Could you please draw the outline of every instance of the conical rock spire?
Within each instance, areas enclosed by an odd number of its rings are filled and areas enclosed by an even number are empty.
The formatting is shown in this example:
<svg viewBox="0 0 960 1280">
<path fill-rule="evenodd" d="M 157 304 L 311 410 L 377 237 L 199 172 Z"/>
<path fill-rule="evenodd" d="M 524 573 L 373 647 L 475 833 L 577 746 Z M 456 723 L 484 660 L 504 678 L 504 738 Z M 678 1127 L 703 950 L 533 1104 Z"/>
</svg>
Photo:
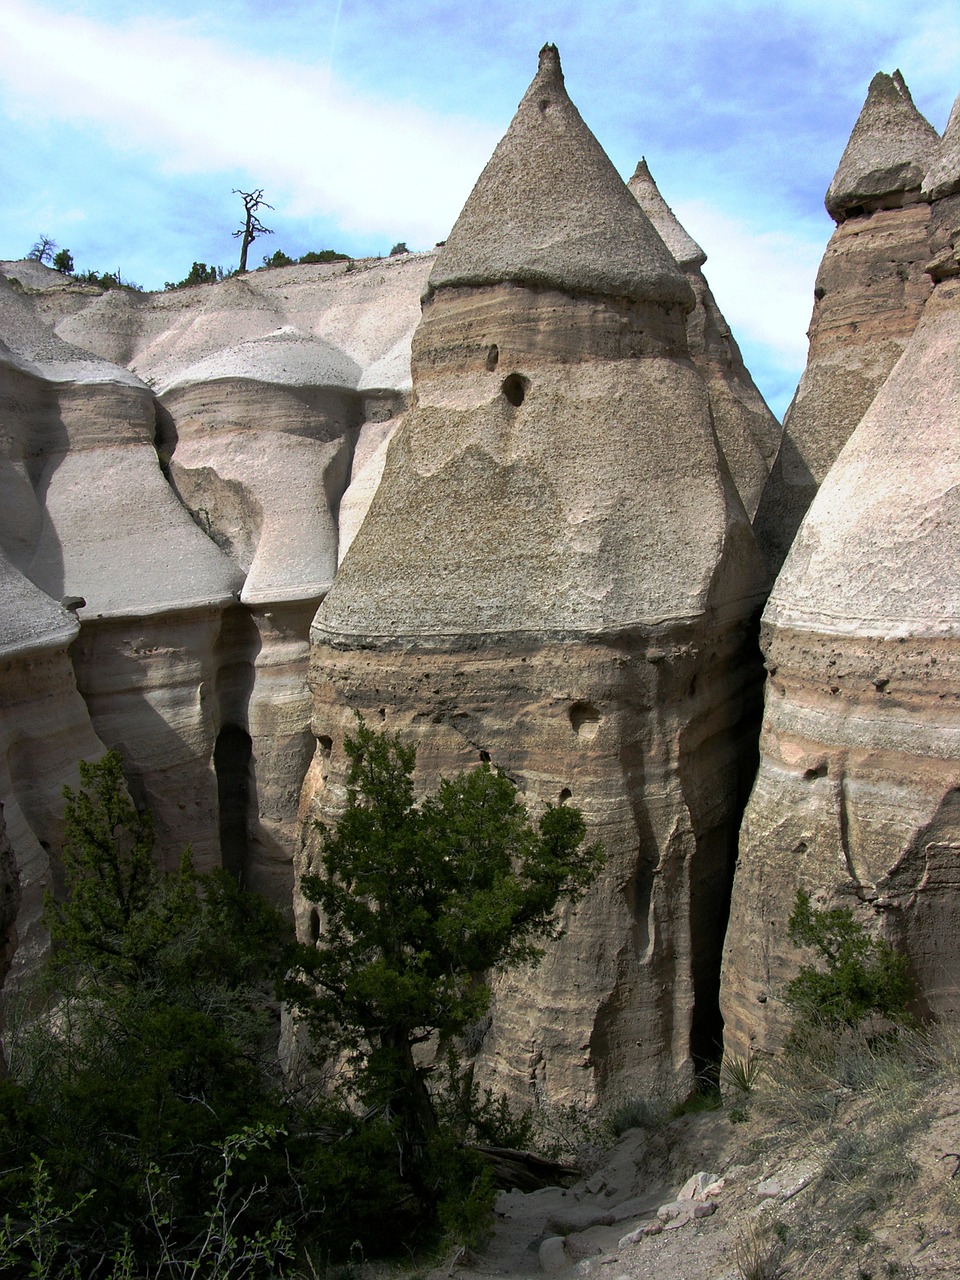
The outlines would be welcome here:
<svg viewBox="0 0 960 1280">
<path fill-rule="evenodd" d="M 547 45 L 541 50 L 539 68 L 507 131 L 478 180 L 435 265 L 428 284 L 428 295 L 445 286 L 498 284 L 507 281 L 559 289 L 569 293 L 590 293 L 680 306 L 689 311 L 694 303 L 690 289 L 669 253 L 566 93 L 556 46 Z"/>
<path fill-rule="evenodd" d="M 645 160 L 642 156 L 628 184 L 628 188 L 678 264 L 683 268 L 701 267 L 706 261 L 707 255 L 681 224 L 661 194 Z"/>
<path fill-rule="evenodd" d="M 925 174 L 937 155 L 939 140 L 937 132 L 916 108 L 900 71 L 891 76 L 879 71 L 871 80 L 867 97 L 825 198 L 826 209 L 837 222 L 843 221 L 853 210 L 889 201 L 892 206 L 903 203 L 902 194 L 915 189 L 918 193 Z"/>
<path fill-rule="evenodd" d="M 938 152 L 929 169 L 923 183 L 923 194 L 931 200 L 937 200 L 960 190 L 960 94 L 954 103 Z"/>
</svg>

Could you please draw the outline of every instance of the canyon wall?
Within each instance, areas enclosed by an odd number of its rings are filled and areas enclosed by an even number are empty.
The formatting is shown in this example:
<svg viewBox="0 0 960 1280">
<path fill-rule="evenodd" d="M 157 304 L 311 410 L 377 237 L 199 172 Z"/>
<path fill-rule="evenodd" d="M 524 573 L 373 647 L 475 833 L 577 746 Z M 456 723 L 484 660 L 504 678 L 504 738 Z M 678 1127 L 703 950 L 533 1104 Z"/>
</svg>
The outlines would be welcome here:
<svg viewBox="0 0 960 1280">
<path fill-rule="evenodd" d="M 929 155 L 930 175 L 910 167 L 909 201 L 902 210 L 872 212 L 867 199 L 840 227 L 876 240 L 878 218 L 900 231 L 887 243 L 884 279 L 901 264 L 893 307 L 885 312 L 871 301 L 871 279 L 850 292 L 850 312 L 881 318 L 852 356 L 861 371 L 876 352 L 875 378 L 904 348 L 822 482 L 791 548 L 764 615 L 762 640 L 768 674 L 759 774 L 744 819 L 724 962 L 723 999 L 728 1050 L 776 1049 L 790 1020 L 781 993 L 804 957 L 784 939 L 797 888 L 810 893 L 818 905 L 849 905 L 862 923 L 907 952 L 918 988 L 917 1013 L 955 1023 L 960 1013 L 960 968 L 955 943 L 960 914 L 960 597 L 956 575 L 960 554 L 960 195 L 960 168 L 953 138 Z M 831 418 L 837 389 L 813 378 L 805 390 L 811 421 Z M 811 341 L 811 366 L 821 367 L 822 350 Z M 946 193 L 918 205 L 920 189 Z M 910 221 L 909 250 L 900 234 Z"/>
<path fill-rule="evenodd" d="M 684 1093 L 724 1039 L 731 1053 L 778 1046 L 788 1017 L 780 995 L 802 958 L 784 938 L 797 887 L 824 904 L 845 903 L 910 954 L 924 1015 L 956 1019 L 960 753 L 960 602 L 956 599 L 960 308 L 960 104 L 941 139 L 916 110 L 901 76 L 876 75 L 826 198 L 836 225 L 817 278 L 807 367 L 781 433 L 752 381 L 703 273 L 705 256 L 664 203 L 644 160 L 626 186 L 567 97 L 556 51 L 545 47 L 537 76 L 440 253 L 269 270 L 157 295 L 84 287 L 32 263 L 0 264 L 0 957 L 29 969 L 43 952 L 42 892 L 57 884 L 64 784 L 77 785 L 77 760 L 120 749 L 135 800 L 152 808 L 168 866 L 189 842 L 201 866 L 222 864 L 293 912 L 302 938 L 322 927 L 295 883 L 317 857 L 316 819 L 333 822 L 345 804 L 345 737 L 360 714 L 419 746 L 417 786 L 488 759 L 515 780 L 534 816 L 548 803 L 575 803 L 608 852 L 604 873 L 537 968 L 497 979 L 492 1019 L 477 1031 L 479 1077 L 521 1100 L 590 1102 L 624 1093 Z M 757 771 L 763 659 L 768 675 Z"/>
</svg>

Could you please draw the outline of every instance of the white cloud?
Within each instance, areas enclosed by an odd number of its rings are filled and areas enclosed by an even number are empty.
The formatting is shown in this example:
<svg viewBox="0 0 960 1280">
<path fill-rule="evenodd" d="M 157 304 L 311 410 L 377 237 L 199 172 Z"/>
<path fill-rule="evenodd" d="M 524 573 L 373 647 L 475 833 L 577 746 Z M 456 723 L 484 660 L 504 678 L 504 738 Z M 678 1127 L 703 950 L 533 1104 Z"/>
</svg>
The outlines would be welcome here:
<svg viewBox="0 0 960 1280">
<path fill-rule="evenodd" d="M 734 219 L 701 201 L 678 203 L 675 211 L 680 219 L 708 255 L 705 272 L 718 303 L 736 338 L 747 338 L 766 347 L 784 369 L 803 369 L 807 352 L 806 332 L 812 309 L 815 278 L 830 230 L 827 223 L 818 239 L 814 234 L 807 238 L 777 231 L 759 230 Z"/>
<path fill-rule="evenodd" d="M 360 96 L 319 69 L 243 53 L 194 34 L 188 25 L 150 18 L 118 27 L 51 11 L 28 0 L 6 0 L 0 15 L 0 79 L 23 113 L 91 125 L 114 143 L 154 155 L 168 172 L 236 171 L 283 195 L 286 207 L 295 217 L 324 212 L 358 233 L 404 228 L 411 242 L 429 243 L 447 233 L 498 138 L 473 122 L 437 118 L 423 110 Z"/>
</svg>

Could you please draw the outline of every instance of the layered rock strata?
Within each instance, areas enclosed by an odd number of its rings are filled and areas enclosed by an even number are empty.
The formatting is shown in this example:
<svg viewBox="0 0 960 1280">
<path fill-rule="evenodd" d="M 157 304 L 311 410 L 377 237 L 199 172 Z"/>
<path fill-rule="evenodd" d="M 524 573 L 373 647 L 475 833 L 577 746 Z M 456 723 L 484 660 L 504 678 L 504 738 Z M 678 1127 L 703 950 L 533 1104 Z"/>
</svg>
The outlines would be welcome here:
<svg viewBox="0 0 960 1280">
<path fill-rule="evenodd" d="M 20 571 L 53 602 L 62 599 L 72 607 L 70 656 L 79 689 L 100 739 L 122 751 L 136 799 L 155 809 L 162 853 L 171 862 L 191 843 L 200 865 L 219 863 L 218 802 L 212 756 L 217 727 L 214 648 L 225 606 L 234 605 L 243 577 L 186 513 L 162 475 L 154 447 L 156 412 L 152 393 L 134 374 L 60 340 L 36 316 L 29 301 L 0 280 L 0 312 L 8 353 L 0 370 L 8 387 L 4 473 L 17 495 L 17 505 L 1 517 L 5 546 Z M 32 882 L 30 853 L 20 871 Z M 103 749 L 90 732 L 93 754 Z M 79 754 L 70 763 L 72 778 Z"/>
<path fill-rule="evenodd" d="M 688 315 L 686 325 L 689 352 L 707 387 L 715 430 L 724 457 L 748 515 L 754 517 L 780 442 L 781 428 L 757 388 L 743 362 L 740 350 L 717 304 L 702 270 L 707 256 L 678 221 L 656 185 L 645 159 L 641 160 L 627 185 L 691 284 L 696 304 Z"/>
<path fill-rule="evenodd" d="M 815 492 L 900 356 L 916 326 L 933 284 L 924 270 L 931 258 L 930 207 L 921 197 L 922 183 L 939 147 L 936 132 L 916 109 L 901 76 L 878 73 L 871 83 L 867 98 L 825 200 L 838 226 L 826 249 L 817 277 L 806 370 L 784 421 L 782 442 L 755 519 L 755 529 L 773 575 L 778 572 Z"/>
<path fill-rule="evenodd" d="M 920 991 L 920 1012 L 953 1022 L 960 1016 L 960 962 L 955 945 L 960 919 L 960 593 L 956 570 L 960 557 L 960 365 L 960 281 L 953 277 L 937 284 L 907 348 L 821 486 L 774 589 L 764 618 L 763 643 L 769 673 L 759 775 L 744 820 L 724 964 L 723 1001 L 727 1048 L 741 1054 L 750 1046 L 776 1047 L 788 1020 L 780 996 L 803 957 L 785 943 L 785 926 L 798 887 L 812 894 L 819 905 L 851 905 L 861 921 L 907 951 Z"/>
<path fill-rule="evenodd" d="M 0 800 L 5 844 L 0 841 L 0 911 L 4 924 L 0 968 L 6 969 L 13 960 L 12 947 L 16 946 L 16 972 L 22 973 L 35 965 L 47 942 L 41 922 L 44 891 L 53 888 L 57 863 L 54 855 L 62 841 L 63 785 L 79 783 L 78 760 L 99 758 L 104 751 L 77 687 L 69 651 L 80 629 L 76 618 L 37 588 L 0 551 Z"/>
<path fill-rule="evenodd" d="M 686 318 L 694 303 L 690 286 L 567 97 L 556 51 L 546 46 L 537 75 L 433 267 L 413 348 L 414 402 L 391 443 L 379 489 L 311 629 L 315 754 L 304 789 L 305 847 L 302 869 L 309 869 L 317 842 L 308 819 L 332 820 L 343 806 L 346 759 L 342 744 L 358 713 L 418 743 L 418 785 L 487 758 L 517 781 L 532 812 L 570 799 L 608 849 L 605 872 L 538 969 L 501 980 L 479 1058 L 481 1072 L 524 1099 L 587 1100 L 622 1087 L 685 1089 L 716 1036 L 716 974 L 757 681 L 748 646 L 762 591 L 762 572 L 746 514 L 717 452 L 706 387 L 687 351 Z M 321 926 L 300 901 L 297 921 L 305 938 Z"/>
</svg>

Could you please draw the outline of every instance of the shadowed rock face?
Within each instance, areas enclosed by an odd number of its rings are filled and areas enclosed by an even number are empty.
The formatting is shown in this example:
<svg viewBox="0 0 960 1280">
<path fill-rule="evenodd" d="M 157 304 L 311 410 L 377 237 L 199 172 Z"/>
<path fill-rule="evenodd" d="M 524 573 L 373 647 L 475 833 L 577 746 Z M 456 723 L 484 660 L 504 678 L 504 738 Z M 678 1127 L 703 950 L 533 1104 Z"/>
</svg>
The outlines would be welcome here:
<svg viewBox="0 0 960 1280">
<path fill-rule="evenodd" d="M 933 284 L 925 269 L 931 258 L 931 209 L 920 202 L 920 181 L 937 147 L 937 134 L 915 109 L 901 77 L 877 75 L 828 194 L 826 205 L 839 224 L 827 247 L 817 276 L 807 366 L 784 422 L 781 445 L 753 524 L 773 577 L 777 574 L 817 489 L 900 356 L 916 326 Z"/>
<path fill-rule="evenodd" d="M 555 50 L 545 49 L 537 76 L 436 262 L 413 346 L 414 399 L 387 452 L 382 482 L 312 628 L 313 731 L 318 745 L 303 792 L 304 817 L 331 820 L 343 804 L 346 763 L 342 742 L 359 713 L 418 742 L 419 785 L 488 758 L 518 781 L 533 812 L 571 797 L 609 852 L 603 877 L 537 970 L 498 983 L 494 1018 L 479 1055 L 481 1072 L 521 1098 L 586 1099 L 620 1087 L 684 1087 L 716 1034 L 716 972 L 757 673 L 745 649 L 762 590 L 762 573 L 746 516 L 717 453 L 705 385 L 687 355 L 685 316 L 692 302 L 688 284 L 567 99 Z M 557 217 L 568 191 L 558 154 L 574 156 L 578 189 L 589 193 L 597 234 L 592 241 L 578 206 L 565 226 Z M 487 241 L 492 195 L 513 238 Z M 605 232 L 616 213 L 619 240 L 610 255 Z M 303 868 L 310 866 L 315 837 L 307 826 Z M 299 903 L 299 927 L 309 936 L 308 907 Z"/>
<path fill-rule="evenodd" d="M 337 568 L 339 503 L 349 481 L 354 442 L 389 428 L 409 389 L 409 342 L 432 257 L 413 256 L 400 262 L 290 268 L 163 295 L 95 291 L 70 284 L 38 263 L 5 264 L 28 291 L 0 282 L 0 330 L 15 346 L 0 348 L 0 547 L 49 594 L 73 600 L 82 628 L 69 618 L 72 665 L 105 742 L 122 750 L 135 797 L 155 810 L 162 854 L 173 862 L 189 841 L 202 866 L 222 861 L 282 905 L 290 903 L 299 793 L 312 750 L 306 677 L 309 623 Z M 359 484 L 351 505 L 357 522 L 370 498 Z M 52 795 L 75 776 L 54 778 Z"/>
<path fill-rule="evenodd" d="M 714 298 L 701 269 L 707 255 L 686 232 L 664 200 L 643 158 L 627 186 L 689 280 L 696 302 L 686 321 L 688 351 L 708 390 L 713 421 L 720 447 L 748 516 L 753 519 L 780 442 L 781 428 L 757 389 L 743 363 L 739 348 Z"/>
<path fill-rule="evenodd" d="M 956 356 L 960 339 L 960 282 L 938 283 L 906 350 L 823 483 L 780 575 L 765 614 L 763 642 L 770 674 L 761 746 L 761 769 L 744 821 L 724 965 L 723 1005 L 728 1048 L 743 1053 L 750 1042 L 772 1048 L 783 1034 L 786 1013 L 776 997 L 796 970 L 798 956 L 784 944 L 784 928 L 798 886 L 827 903 L 844 902 L 910 954 L 926 1013 L 956 1021 L 960 966 L 955 944 L 960 917 L 956 870 L 960 844 L 960 602 L 956 568 L 960 555 L 960 378 Z"/>
<path fill-rule="evenodd" d="M 78 760 L 99 758 L 105 751 L 78 690 L 68 651 L 79 630 L 77 619 L 37 588 L 0 552 L 0 790 L 6 846 L 0 840 L 0 912 L 4 921 L 0 968 L 8 968 L 13 958 L 9 945 L 16 940 L 16 972 L 21 974 L 35 965 L 46 944 L 46 933 L 40 923 L 44 891 L 53 887 L 57 863 L 51 856 L 62 844 L 63 784 L 79 785 Z"/>
</svg>

